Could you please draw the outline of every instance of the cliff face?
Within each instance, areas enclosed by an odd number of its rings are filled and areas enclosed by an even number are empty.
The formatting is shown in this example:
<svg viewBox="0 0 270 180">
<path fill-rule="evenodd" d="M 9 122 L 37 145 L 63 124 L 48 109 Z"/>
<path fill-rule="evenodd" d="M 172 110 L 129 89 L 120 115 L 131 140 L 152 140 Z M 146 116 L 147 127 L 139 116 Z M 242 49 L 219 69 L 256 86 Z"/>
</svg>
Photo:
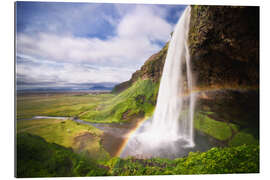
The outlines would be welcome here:
<svg viewBox="0 0 270 180">
<path fill-rule="evenodd" d="M 193 6 L 191 12 L 191 16 L 189 38 L 190 53 L 193 70 L 197 75 L 197 81 L 196 86 L 201 87 L 211 87 L 215 86 L 220 87 L 254 87 L 258 87 L 259 83 L 259 7 L 243 7 L 221 6 Z"/>
<path fill-rule="evenodd" d="M 221 6 L 192 6 L 191 13 L 189 40 L 190 53 L 193 73 L 195 73 L 196 81 L 195 88 L 202 88 L 206 89 L 215 87 L 220 88 L 258 88 L 259 84 L 259 7 L 243 7 Z M 139 70 L 134 73 L 129 81 L 120 84 L 115 87 L 114 92 L 120 92 L 129 87 L 140 78 L 143 79 L 150 79 L 157 83 L 160 80 L 168 48 L 168 42 L 161 51 L 151 56 Z"/>
</svg>

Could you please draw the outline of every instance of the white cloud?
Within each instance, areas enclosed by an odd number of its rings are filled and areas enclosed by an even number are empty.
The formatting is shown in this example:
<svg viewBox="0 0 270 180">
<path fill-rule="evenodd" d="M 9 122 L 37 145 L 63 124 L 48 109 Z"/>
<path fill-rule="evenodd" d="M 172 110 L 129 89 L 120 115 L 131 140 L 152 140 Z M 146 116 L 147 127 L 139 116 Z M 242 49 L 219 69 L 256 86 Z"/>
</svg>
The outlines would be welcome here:
<svg viewBox="0 0 270 180">
<path fill-rule="evenodd" d="M 146 59 L 161 48 L 156 42 L 159 41 L 166 42 L 169 38 L 170 32 L 172 32 L 172 25 L 167 22 L 163 19 L 164 11 L 160 10 L 160 14 L 156 13 L 158 9 L 146 7 L 138 6 L 120 20 L 115 21 L 109 17 L 108 21 L 117 26 L 116 36 L 107 38 L 105 41 L 97 38 L 77 37 L 70 35 L 58 35 L 49 33 L 25 34 L 20 32 L 17 36 L 17 53 L 29 56 L 41 62 L 40 66 L 36 66 L 30 67 L 23 64 L 18 67 L 18 72 L 26 75 L 32 78 L 38 78 L 50 81 L 59 79 L 68 82 L 121 82 L 129 79 L 132 73 L 142 65 Z M 42 59 L 48 59 L 57 63 L 64 63 L 61 68 L 46 64 Z M 94 65 L 101 68 L 97 70 L 88 68 L 79 65 L 83 63 L 90 65 Z"/>
<path fill-rule="evenodd" d="M 155 13 L 154 9 L 149 8 L 144 6 L 137 6 L 134 10 L 134 11 L 124 17 L 118 27 L 118 32 L 119 36 L 124 37 L 130 38 L 135 37 L 142 37 L 145 39 L 154 41 L 155 40 L 163 41 L 167 41 L 169 37 L 170 32 L 172 32 L 172 25 L 171 25 L 162 18 Z"/>
<path fill-rule="evenodd" d="M 116 68 L 104 67 L 102 68 L 85 64 L 63 63 L 56 63 L 45 61 L 45 63 L 41 62 L 37 63 L 37 61 L 33 61 L 29 60 L 32 62 L 17 64 L 17 74 L 24 77 L 27 77 L 26 81 L 34 83 L 39 82 L 56 82 L 56 85 L 63 85 L 60 83 L 86 83 L 113 82 L 117 83 L 128 80 L 129 76 L 124 76 L 131 74 L 132 70 L 125 68 Z M 35 63 L 32 66 L 31 63 Z"/>
</svg>

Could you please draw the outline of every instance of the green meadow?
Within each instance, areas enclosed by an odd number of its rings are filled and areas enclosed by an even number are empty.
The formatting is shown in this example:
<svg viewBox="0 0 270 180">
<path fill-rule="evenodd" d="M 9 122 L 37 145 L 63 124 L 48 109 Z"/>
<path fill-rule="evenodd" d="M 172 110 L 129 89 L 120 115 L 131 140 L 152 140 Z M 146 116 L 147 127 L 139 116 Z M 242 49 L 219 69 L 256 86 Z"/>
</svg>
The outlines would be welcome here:
<svg viewBox="0 0 270 180">
<path fill-rule="evenodd" d="M 83 120 L 91 122 L 104 123 L 113 123 L 126 122 L 135 117 L 142 116 L 148 116 L 152 114 L 155 105 L 155 101 L 158 91 L 158 84 L 154 83 L 150 80 L 138 80 L 135 84 L 120 94 L 89 94 L 85 93 L 77 94 L 48 94 L 26 95 L 19 95 L 17 98 L 17 119 L 28 119 L 34 116 L 53 116 L 74 117 L 78 117 Z"/>
<path fill-rule="evenodd" d="M 118 94 L 110 93 L 99 94 L 77 93 L 33 94 L 18 94 L 17 99 L 17 122 L 16 126 L 17 138 L 17 177 L 34 177 L 81 176 L 118 175 L 144 175 L 167 174 L 204 174 L 254 172 L 259 172 L 259 151 L 258 147 L 259 141 L 249 130 L 233 123 L 218 121 L 212 118 L 212 112 L 200 110 L 195 113 L 194 126 L 195 130 L 220 142 L 225 148 L 213 148 L 205 152 L 191 152 L 188 156 L 172 160 L 159 158 L 143 159 L 138 159 L 130 157 L 124 158 L 114 157 L 104 148 L 104 131 L 89 124 L 83 124 L 73 121 L 71 118 L 75 117 L 91 123 L 124 124 L 136 119 L 152 115 L 155 107 L 155 101 L 158 91 L 158 83 L 155 83 L 150 80 L 139 80 L 130 87 L 124 91 Z M 35 116 L 50 116 L 71 117 L 65 120 L 57 119 L 30 119 Z"/>
<path fill-rule="evenodd" d="M 38 115 L 49 116 L 61 116 L 70 117 L 77 116 L 88 111 L 95 111 L 99 103 L 109 100 L 116 95 L 110 94 L 98 94 L 100 95 L 93 94 L 79 93 L 75 94 L 69 93 L 60 93 L 54 94 L 48 93 L 50 94 L 31 94 L 23 95 L 19 94 L 17 97 L 17 119 L 26 119 L 31 118 Z"/>
</svg>

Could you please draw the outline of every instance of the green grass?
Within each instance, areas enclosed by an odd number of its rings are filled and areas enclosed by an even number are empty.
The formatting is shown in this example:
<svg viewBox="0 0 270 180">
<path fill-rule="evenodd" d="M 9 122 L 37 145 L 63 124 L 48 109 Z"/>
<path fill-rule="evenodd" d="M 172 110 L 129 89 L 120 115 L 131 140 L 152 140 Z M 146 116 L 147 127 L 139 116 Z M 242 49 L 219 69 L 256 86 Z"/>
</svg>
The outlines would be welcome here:
<svg viewBox="0 0 270 180">
<path fill-rule="evenodd" d="M 249 133 L 244 131 L 241 131 L 237 133 L 229 143 L 230 146 L 239 146 L 245 144 L 259 144 L 259 142 L 256 138 L 255 139 L 253 135 Z"/>
<path fill-rule="evenodd" d="M 232 128 L 235 130 L 239 129 L 238 128 L 237 126 L 231 123 L 229 125 L 225 122 L 217 121 L 202 113 L 199 112 L 195 114 L 194 126 L 197 130 L 209 135 L 219 140 L 226 140 L 232 136 Z"/>
<path fill-rule="evenodd" d="M 207 116 L 213 114 L 210 112 L 198 112 L 195 117 L 195 121 L 194 123 L 195 129 L 204 133 L 218 140 L 224 141 L 227 140 L 228 144 L 226 145 L 231 146 L 238 146 L 246 144 L 247 145 L 251 145 L 253 144 L 258 145 L 259 141 L 258 137 L 254 137 L 253 132 L 252 134 L 252 129 L 248 129 L 240 130 L 239 126 L 236 125 L 231 123 L 227 123 L 219 121 L 217 121 Z M 234 131 L 234 135 L 232 131 L 232 129 Z"/>
<path fill-rule="evenodd" d="M 123 159 L 115 157 L 105 162 L 101 163 L 89 158 L 76 154 L 70 149 L 53 143 L 49 143 L 42 138 L 41 137 L 25 133 L 19 133 L 17 136 L 17 177 L 48 177 L 71 176 L 109 176 L 157 175 L 166 175 L 189 174 L 208 174 L 243 173 L 259 173 L 259 149 L 258 145 L 243 145 L 235 147 L 219 148 L 213 148 L 206 152 L 190 152 L 188 156 L 183 158 L 178 158 L 173 160 L 157 158 L 147 159 L 141 159 L 129 158 Z"/>
<path fill-rule="evenodd" d="M 179 158 L 172 160 L 156 158 L 141 160 L 143 159 L 137 159 L 131 158 L 123 159 L 115 157 L 110 160 L 106 165 L 110 167 L 109 173 L 113 175 L 119 175 L 123 176 L 132 175 L 166 175 L 189 174 L 214 174 L 237 173 L 259 173 L 259 147 L 255 145 L 241 145 L 243 146 L 224 148 L 213 148 L 206 152 L 190 152 L 188 156 L 183 158 Z"/>
<path fill-rule="evenodd" d="M 108 153 L 104 149 L 101 144 L 101 137 L 103 133 L 102 131 L 90 125 L 86 125 L 77 123 L 71 120 L 67 120 L 47 119 L 42 119 L 38 120 L 22 120 L 18 121 L 17 126 L 17 133 L 25 132 L 42 137 L 49 143 L 54 143 L 58 144 L 67 148 L 71 148 L 77 152 L 84 153 L 88 156 L 98 160 L 104 160 L 110 157 Z"/>
<path fill-rule="evenodd" d="M 66 148 L 62 146 L 52 143 L 48 143 L 42 138 L 38 136 L 33 135 L 26 133 L 18 133 L 17 136 L 17 162 L 16 177 L 54 177 L 59 177 L 82 176 L 102 176 L 107 174 L 107 169 L 101 166 L 95 161 L 93 160 L 74 153 L 71 148 Z"/>
<path fill-rule="evenodd" d="M 99 104 L 96 111 L 89 111 L 79 116 L 81 120 L 82 119 L 86 121 L 105 123 L 118 122 L 123 122 L 128 121 L 136 117 L 144 116 L 148 116 L 152 115 L 155 105 L 155 101 L 158 91 L 159 84 L 155 83 L 150 80 L 138 80 L 129 88 L 122 92 L 116 96 L 104 102 Z"/>
<path fill-rule="evenodd" d="M 17 135 L 18 171 L 17 175 L 20 177 L 44 177 L 67 176 L 122 175 L 150 175 L 173 174 L 202 174 L 259 172 L 259 152 L 258 141 L 247 130 L 239 130 L 239 127 L 234 124 L 218 121 L 209 117 L 213 112 L 198 112 L 195 116 L 195 120 L 194 125 L 195 129 L 215 138 L 215 139 L 228 142 L 230 147 L 224 148 L 213 148 L 206 152 L 192 152 L 186 157 L 173 160 L 155 158 L 142 160 L 131 158 L 124 159 L 118 158 L 114 158 L 110 159 L 110 155 L 104 149 L 102 145 L 102 131 L 90 125 L 83 125 L 70 120 L 45 119 L 33 120 L 21 120 L 17 121 Z M 52 116 L 76 116 L 85 121 L 105 123 L 124 122 L 143 116 L 151 116 L 154 110 L 159 84 L 149 80 L 143 80 L 139 79 L 129 88 L 119 94 L 79 95 L 70 94 L 38 95 L 18 96 L 17 103 L 17 118 L 23 119 L 30 118 L 37 115 Z M 237 133 L 232 137 L 233 131 Z"/>
<path fill-rule="evenodd" d="M 77 95 L 71 94 L 48 94 L 50 95 L 42 94 L 36 95 L 17 95 L 17 119 L 24 119 L 31 118 L 38 115 L 51 116 L 77 116 L 85 111 L 94 110 L 98 103 L 105 101 L 115 96 L 112 94 L 100 94 L 96 95 L 92 94 Z"/>
<path fill-rule="evenodd" d="M 152 115 L 155 105 L 156 98 L 158 91 L 159 84 L 149 80 L 143 80 L 139 79 L 129 88 L 117 95 L 115 94 L 100 94 L 96 95 L 92 94 L 79 95 L 69 94 L 52 94 L 48 96 L 46 94 L 32 95 L 19 95 L 17 99 L 17 119 L 27 119 L 37 115 L 52 116 L 78 117 L 83 120 L 92 122 L 107 123 L 114 123 L 125 122 L 138 117 L 148 116 Z"/>
</svg>

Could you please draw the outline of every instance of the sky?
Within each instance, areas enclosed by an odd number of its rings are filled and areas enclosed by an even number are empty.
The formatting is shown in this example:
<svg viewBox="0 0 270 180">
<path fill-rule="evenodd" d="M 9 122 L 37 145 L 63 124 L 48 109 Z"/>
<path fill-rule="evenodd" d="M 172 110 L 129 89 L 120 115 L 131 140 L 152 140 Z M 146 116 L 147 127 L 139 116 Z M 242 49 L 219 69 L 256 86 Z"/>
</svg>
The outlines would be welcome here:
<svg viewBox="0 0 270 180">
<path fill-rule="evenodd" d="M 70 3 L 38 2 L 16 2 L 16 67 L 17 89 L 52 88 L 52 87 L 67 88 L 72 87 L 87 88 L 97 84 L 107 86 L 111 86 L 129 80 L 133 72 L 139 69 L 148 58 L 153 54 L 158 52 L 170 38 L 170 34 L 186 6 L 182 5 L 125 4 L 97 3 Z"/>
</svg>

